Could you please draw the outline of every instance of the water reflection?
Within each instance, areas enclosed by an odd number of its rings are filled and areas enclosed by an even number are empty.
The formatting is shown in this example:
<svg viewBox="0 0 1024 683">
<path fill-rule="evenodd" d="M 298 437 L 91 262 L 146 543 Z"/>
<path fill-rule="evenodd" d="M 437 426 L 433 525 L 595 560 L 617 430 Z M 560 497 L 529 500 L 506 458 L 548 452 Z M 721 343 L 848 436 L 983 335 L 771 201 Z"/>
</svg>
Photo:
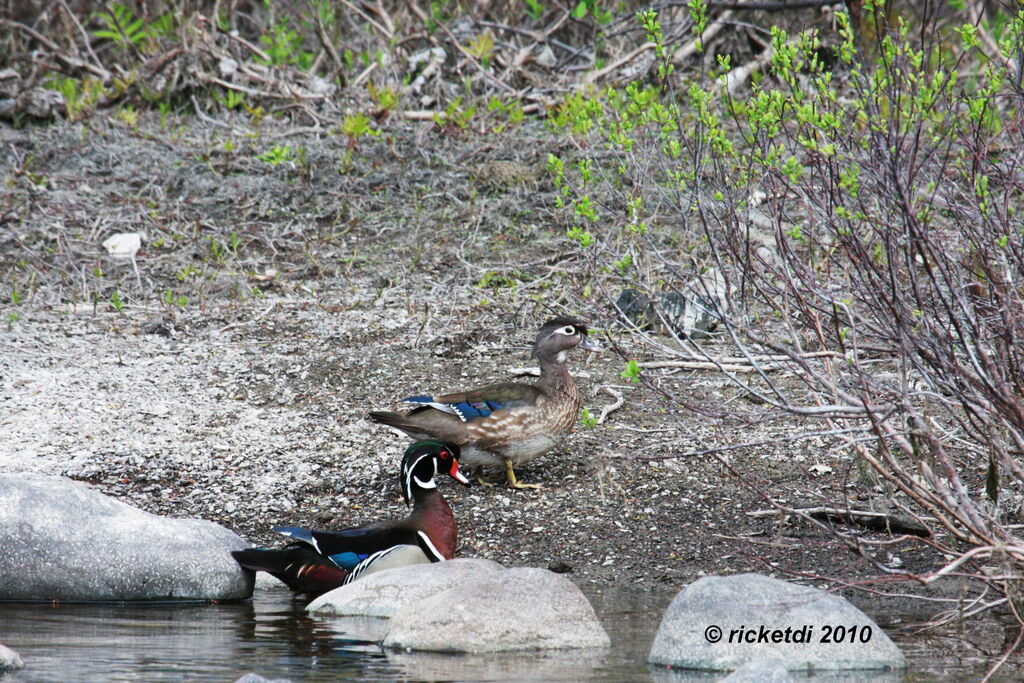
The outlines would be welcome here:
<svg viewBox="0 0 1024 683">
<path fill-rule="evenodd" d="M 793 681 L 812 681 L 816 683 L 900 683 L 905 680 L 903 672 L 880 671 L 860 671 L 838 672 L 819 671 L 812 673 L 790 672 L 789 675 Z M 723 675 L 719 673 L 692 671 L 679 671 L 658 667 L 651 667 L 649 680 L 653 683 L 709 683 L 722 680 Z"/>
<path fill-rule="evenodd" d="M 253 602 L 211 605 L 63 605 L 0 603 L 0 642 L 20 652 L 27 668 L 0 678 L 3 683 L 54 681 L 158 681 L 205 680 L 232 681 L 246 672 L 296 681 L 389 680 L 503 681 L 508 680 L 643 681 L 665 682 L 721 680 L 722 674 L 678 673 L 646 665 L 646 658 L 663 611 L 675 591 L 650 592 L 621 588 L 610 590 L 584 589 L 613 641 L 609 650 L 474 656 L 415 653 L 384 653 L 376 644 L 383 636 L 387 622 L 375 619 L 311 618 L 305 614 L 303 601 L 293 601 L 288 591 L 258 591 Z M 960 634 L 912 636 L 889 629 L 912 663 L 906 681 L 976 679 L 985 672 L 985 657 Z M 863 672 L 851 678 L 819 677 L 812 680 L 871 680 Z M 882 680 L 900 680 L 891 674 Z"/>
<path fill-rule="evenodd" d="M 268 677 L 287 677 L 300 680 L 364 679 L 368 670 L 384 679 L 396 673 L 375 644 L 345 637 L 306 616 L 301 603 L 294 603 L 286 592 L 261 593 L 253 602 L 212 605 L 145 605 L 24 604 L 0 603 L 0 641 L 21 653 L 26 669 L 4 677 L 4 683 L 26 681 L 117 681 L 122 680 L 177 681 L 187 678 L 195 680 L 231 680 L 250 670 Z"/>
<path fill-rule="evenodd" d="M 607 649 L 554 652 L 524 652 L 483 655 L 462 655 L 431 653 L 387 653 L 388 661 L 403 673 L 403 677 L 427 681 L 450 680 L 475 681 L 531 681 L 602 680 L 602 671 L 606 668 L 609 657 Z"/>
</svg>

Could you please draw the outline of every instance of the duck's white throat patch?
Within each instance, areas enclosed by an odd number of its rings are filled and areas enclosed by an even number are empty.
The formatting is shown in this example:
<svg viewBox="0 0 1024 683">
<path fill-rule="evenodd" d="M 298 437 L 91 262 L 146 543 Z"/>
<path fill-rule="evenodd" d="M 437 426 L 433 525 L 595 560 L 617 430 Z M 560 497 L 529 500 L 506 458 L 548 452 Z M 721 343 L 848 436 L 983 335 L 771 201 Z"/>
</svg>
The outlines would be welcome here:
<svg viewBox="0 0 1024 683">
<path fill-rule="evenodd" d="M 436 488 L 436 483 L 432 477 L 425 482 L 414 476 L 413 479 L 416 485 L 423 489 L 432 489 Z"/>
</svg>

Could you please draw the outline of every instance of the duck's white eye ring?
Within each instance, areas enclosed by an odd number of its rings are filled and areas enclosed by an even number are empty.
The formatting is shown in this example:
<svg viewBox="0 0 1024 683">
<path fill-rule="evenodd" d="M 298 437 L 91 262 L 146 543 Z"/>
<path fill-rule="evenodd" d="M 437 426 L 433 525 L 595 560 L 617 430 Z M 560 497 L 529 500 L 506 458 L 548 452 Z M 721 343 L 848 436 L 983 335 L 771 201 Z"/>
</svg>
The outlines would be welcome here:
<svg viewBox="0 0 1024 683">
<path fill-rule="evenodd" d="M 577 332 L 574 326 L 569 325 L 561 329 L 557 332 L 570 336 L 574 336 Z"/>
</svg>

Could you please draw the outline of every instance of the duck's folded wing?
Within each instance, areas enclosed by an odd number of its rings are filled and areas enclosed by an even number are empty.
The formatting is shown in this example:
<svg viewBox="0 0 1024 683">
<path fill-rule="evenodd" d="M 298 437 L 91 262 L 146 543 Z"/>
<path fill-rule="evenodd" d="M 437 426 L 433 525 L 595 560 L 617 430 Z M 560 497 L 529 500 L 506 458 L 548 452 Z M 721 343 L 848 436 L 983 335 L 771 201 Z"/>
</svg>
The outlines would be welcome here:
<svg viewBox="0 0 1024 683">
<path fill-rule="evenodd" d="M 492 385 L 464 392 L 451 393 L 439 396 L 417 396 L 406 398 L 405 402 L 435 409 L 458 416 L 464 422 L 489 416 L 496 411 L 535 405 L 542 392 L 534 386 L 517 383 L 505 383 Z"/>
<path fill-rule="evenodd" d="M 307 543 L 322 555 L 328 557 L 340 567 L 347 569 L 351 569 L 372 554 L 393 546 L 417 543 L 416 529 L 392 522 L 338 531 L 317 531 L 294 527 L 278 527 L 274 530 L 295 540 Z"/>
</svg>

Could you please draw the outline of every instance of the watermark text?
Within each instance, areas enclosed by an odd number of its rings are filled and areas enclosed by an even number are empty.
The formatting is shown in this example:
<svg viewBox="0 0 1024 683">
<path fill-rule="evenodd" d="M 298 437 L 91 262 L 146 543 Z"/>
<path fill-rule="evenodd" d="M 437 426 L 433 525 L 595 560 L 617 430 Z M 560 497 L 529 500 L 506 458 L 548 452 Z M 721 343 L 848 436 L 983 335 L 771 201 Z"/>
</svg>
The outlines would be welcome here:
<svg viewBox="0 0 1024 683">
<path fill-rule="evenodd" d="M 808 624 L 799 627 L 773 628 L 767 625 L 744 625 L 724 631 L 717 625 L 708 626 L 705 630 L 705 638 L 710 643 L 725 642 L 731 644 L 800 644 L 807 643 L 840 644 L 867 643 L 871 641 L 873 634 L 872 625 L 825 625 L 817 626 Z"/>
</svg>

